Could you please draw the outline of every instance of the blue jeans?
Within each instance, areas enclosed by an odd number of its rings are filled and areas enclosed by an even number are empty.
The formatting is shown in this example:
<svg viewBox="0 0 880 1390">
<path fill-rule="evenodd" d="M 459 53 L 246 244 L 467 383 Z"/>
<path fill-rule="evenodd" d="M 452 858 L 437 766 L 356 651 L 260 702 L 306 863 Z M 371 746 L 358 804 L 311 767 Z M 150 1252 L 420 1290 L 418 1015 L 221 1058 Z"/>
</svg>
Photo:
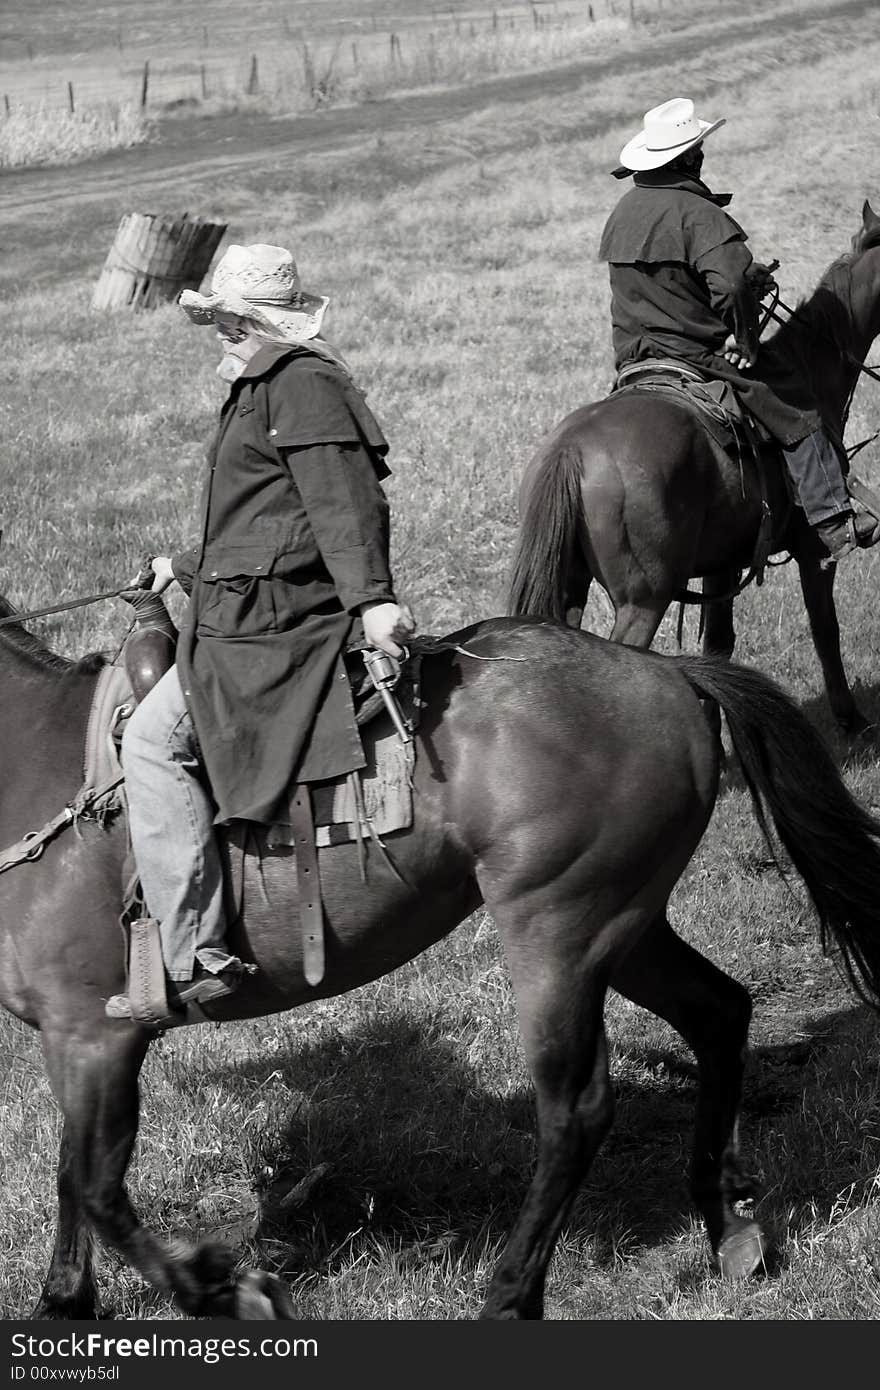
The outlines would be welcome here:
<svg viewBox="0 0 880 1390">
<path fill-rule="evenodd" d="M 784 449 L 784 456 L 807 520 L 810 525 L 816 525 L 853 508 L 838 455 L 829 437 L 821 428 L 794 444 Z"/>
<path fill-rule="evenodd" d="M 192 980 L 196 960 L 212 974 L 240 962 L 226 950 L 222 868 L 213 825 L 214 808 L 204 780 L 194 727 L 184 699 L 176 667 L 172 666 L 137 707 L 123 734 L 121 754 L 128 802 L 131 840 L 147 910 L 158 921 L 166 972 L 172 981 Z"/>
</svg>

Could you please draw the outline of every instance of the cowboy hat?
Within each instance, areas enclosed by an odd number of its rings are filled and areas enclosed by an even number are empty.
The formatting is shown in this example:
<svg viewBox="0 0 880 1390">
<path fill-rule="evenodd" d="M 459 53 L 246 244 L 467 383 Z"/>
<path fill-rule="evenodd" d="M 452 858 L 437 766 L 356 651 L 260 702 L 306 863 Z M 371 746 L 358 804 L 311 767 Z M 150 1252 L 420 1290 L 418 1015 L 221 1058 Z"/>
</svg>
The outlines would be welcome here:
<svg viewBox="0 0 880 1390">
<path fill-rule="evenodd" d="M 217 265 L 211 281 L 211 294 L 204 295 L 192 290 L 182 291 L 177 302 L 193 323 L 204 325 L 214 323 L 219 312 L 248 318 L 269 331 L 292 341 L 307 341 L 318 336 L 329 298 L 305 293 L 300 287 L 299 276 L 291 253 L 283 248 L 264 244 L 239 245 L 231 244 Z"/>
<path fill-rule="evenodd" d="M 674 98 L 650 110 L 644 116 L 643 129 L 625 145 L 620 154 L 620 164 L 626 172 L 646 171 L 662 167 L 705 138 L 725 123 L 725 118 L 711 122 L 696 118 L 693 101 L 686 98 Z"/>
</svg>

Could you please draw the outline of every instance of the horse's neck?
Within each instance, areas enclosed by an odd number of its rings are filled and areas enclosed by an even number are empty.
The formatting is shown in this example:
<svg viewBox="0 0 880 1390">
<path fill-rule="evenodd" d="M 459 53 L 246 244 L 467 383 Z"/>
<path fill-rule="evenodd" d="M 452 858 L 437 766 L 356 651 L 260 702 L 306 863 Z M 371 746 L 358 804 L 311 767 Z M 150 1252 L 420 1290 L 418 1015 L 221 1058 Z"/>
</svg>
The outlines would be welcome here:
<svg viewBox="0 0 880 1390">
<path fill-rule="evenodd" d="M 0 763 L 4 770 L 4 792 L 23 775 L 26 781 L 28 764 L 40 767 L 44 781 L 56 782 L 56 772 L 66 786 L 75 768 L 81 767 L 86 725 L 95 687 L 96 670 L 87 665 L 68 661 L 55 655 L 23 630 L 16 628 L 0 628 L 0 707 L 5 712 L 0 727 Z"/>
<path fill-rule="evenodd" d="M 801 352 L 808 361 L 811 385 L 822 403 L 836 418 L 841 419 L 858 378 L 860 368 L 880 327 L 880 261 L 876 251 L 864 254 L 851 264 L 832 269 L 802 306 L 790 331 L 802 335 Z M 782 329 L 782 346 L 785 341 L 786 329 Z"/>
<path fill-rule="evenodd" d="M 843 310 L 825 287 L 820 286 L 809 299 L 801 304 L 793 316 L 767 344 L 768 359 L 772 362 L 774 358 L 790 373 L 803 382 L 824 416 L 842 424 L 844 411 L 858 372 L 858 365 L 847 356 L 849 349 L 841 352 L 840 326 L 843 320 Z M 832 309 L 836 328 L 831 327 L 831 314 Z"/>
<path fill-rule="evenodd" d="M 880 248 L 874 247 L 863 253 L 853 267 L 851 278 L 850 297 L 853 338 L 853 354 L 863 363 L 874 340 L 880 332 Z"/>
</svg>

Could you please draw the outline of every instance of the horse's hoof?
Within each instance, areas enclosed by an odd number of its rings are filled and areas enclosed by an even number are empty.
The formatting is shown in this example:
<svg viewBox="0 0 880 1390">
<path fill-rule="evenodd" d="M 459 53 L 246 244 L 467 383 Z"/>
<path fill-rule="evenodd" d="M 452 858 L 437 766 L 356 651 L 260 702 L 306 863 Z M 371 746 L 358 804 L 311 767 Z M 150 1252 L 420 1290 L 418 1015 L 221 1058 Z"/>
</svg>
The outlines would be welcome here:
<svg viewBox="0 0 880 1390">
<path fill-rule="evenodd" d="M 869 743 L 875 740 L 877 736 L 877 725 L 869 721 L 856 709 L 852 714 L 837 720 L 838 728 L 842 736 L 852 742 L 861 743 Z"/>
<path fill-rule="evenodd" d="M 286 1285 L 275 1276 L 262 1271 L 250 1270 L 240 1276 L 236 1284 L 235 1301 L 235 1317 L 240 1320 L 294 1320 L 296 1315 L 292 1299 Z"/>
<path fill-rule="evenodd" d="M 724 1279 L 733 1281 L 745 1279 L 765 1269 L 769 1252 L 769 1247 L 758 1224 L 753 1221 L 744 1221 L 722 1240 L 717 1252 L 717 1259 L 720 1272 Z"/>
<path fill-rule="evenodd" d="M 93 1321 L 103 1317 L 94 1298 L 87 1296 L 64 1300 L 48 1298 L 43 1295 L 29 1316 L 30 1320 L 76 1320 Z"/>
</svg>

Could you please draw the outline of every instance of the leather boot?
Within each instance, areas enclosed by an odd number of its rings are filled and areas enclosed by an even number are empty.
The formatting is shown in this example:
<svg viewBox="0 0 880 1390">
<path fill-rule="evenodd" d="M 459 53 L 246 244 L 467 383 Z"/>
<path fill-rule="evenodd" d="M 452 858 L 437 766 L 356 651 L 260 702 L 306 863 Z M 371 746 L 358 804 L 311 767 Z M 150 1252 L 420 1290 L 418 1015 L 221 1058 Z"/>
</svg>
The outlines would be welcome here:
<svg viewBox="0 0 880 1390">
<path fill-rule="evenodd" d="M 829 559 L 826 563 L 836 562 L 856 549 L 868 548 L 880 540 L 880 523 L 868 512 L 850 512 L 841 513 L 816 525 L 815 530 L 829 554 Z"/>
</svg>

